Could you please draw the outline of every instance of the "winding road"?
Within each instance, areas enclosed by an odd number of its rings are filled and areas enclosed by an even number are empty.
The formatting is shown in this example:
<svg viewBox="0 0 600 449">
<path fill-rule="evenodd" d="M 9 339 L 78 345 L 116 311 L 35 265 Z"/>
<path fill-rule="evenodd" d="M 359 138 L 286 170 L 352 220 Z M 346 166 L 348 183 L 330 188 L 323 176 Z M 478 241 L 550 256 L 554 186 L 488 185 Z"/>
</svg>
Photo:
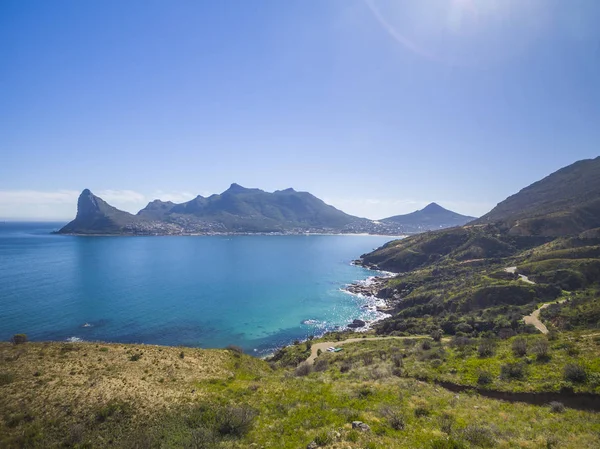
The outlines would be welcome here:
<svg viewBox="0 0 600 449">
<path fill-rule="evenodd" d="M 542 304 L 539 308 L 532 312 L 530 315 L 524 316 L 523 320 L 527 324 L 531 324 L 544 334 L 548 334 L 549 331 L 539 318 L 540 312 L 543 309 L 553 304 L 558 304 L 562 303 L 566 301 L 566 299 L 554 302 Z M 535 284 L 535 282 L 530 280 L 528 277 L 517 273 L 520 279 L 530 284 Z M 506 272 L 515 274 L 518 267 L 514 266 L 512 267 L 508 267 L 504 269 Z"/>
<path fill-rule="evenodd" d="M 311 355 L 307 358 L 305 362 L 310 364 L 314 363 L 320 349 L 324 353 L 328 347 L 338 347 L 348 343 L 351 343 L 365 341 L 382 340 L 399 339 L 420 338 L 429 337 L 425 335 L 415 335 L 406 337 L 390 336 L 363 338 L 351 338 L 340 341 L 335 341 L 321 342 L 313 344 L 311 348 Z M 530 324 L 537 328 L 542 334 L 547 334 L 550 332 L 545 325 L 540 321 L 539 316 L 541 310 L 553 304 L 559 304 L 564 302 L 567 300 L 565 299 L 555 302 L 543 304 L 529 315 L 523 317 L 523 319 L 526 324 Z M 526 276 L 521 274 L 516 273 L 517 267 L 515 266 L 504 268 L 507 273 L 517 274 L 522 281 L 531 284 L 535 284 L 535 282 L 531 280 Z"/>
</svg>

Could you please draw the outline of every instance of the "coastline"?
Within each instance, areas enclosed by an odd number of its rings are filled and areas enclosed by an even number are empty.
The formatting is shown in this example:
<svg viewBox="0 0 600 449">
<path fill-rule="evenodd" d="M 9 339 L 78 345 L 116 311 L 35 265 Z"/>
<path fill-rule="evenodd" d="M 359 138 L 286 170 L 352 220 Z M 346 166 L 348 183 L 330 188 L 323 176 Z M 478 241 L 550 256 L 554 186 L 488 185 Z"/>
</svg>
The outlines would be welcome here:
<svg viewBox="0 0 600 449">
<path fill-rule="evenodd" d="M 407 238 L 410 234 L 399 235 L 393 234 L 357 233 L 342 233 L 336 232 L 332 233 L 316 232 L 234 232 L 212 233 L 157 233 L 153 234 L 133 233 L 62 233 L 58 231 L 54 231 L 49 234 L 53 235 L 83 237 L 163 237 L 167 236 L 172 237 L 188 237 L 192 236 L 199 237 L 226 236 L 316 236 L 361 236 L 388 237 L 393 240 L 398 239 Z"/>
</svg>

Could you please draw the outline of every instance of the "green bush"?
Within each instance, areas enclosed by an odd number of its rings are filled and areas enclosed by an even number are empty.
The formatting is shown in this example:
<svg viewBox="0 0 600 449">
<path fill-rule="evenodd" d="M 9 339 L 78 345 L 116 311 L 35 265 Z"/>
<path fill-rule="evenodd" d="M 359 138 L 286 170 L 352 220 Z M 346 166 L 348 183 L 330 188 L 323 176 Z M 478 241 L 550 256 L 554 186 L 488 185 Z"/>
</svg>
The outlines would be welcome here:
<svg viewBox="0 0 600 449">
<path fill-rule="evenodd" d="M 325 359 L 317 359 L 314 365 L 314 370 L 318 372 L 323 372 L 327 370 L 329 365 L 328 361 Z"/>
<path fill-rule="evenodd" d="M 545 361 L 549 360 L 549 351 L 550 349 L 548 340 L 544 338 L 539 338 L 535 340 L 532 346 L 532 352 L 536 357 L 538 361 Z"/>
<path fill-rule="evenodd" d="M 452 433 L 452 429 L 454 425 L 455 421 L 455 417 L 446 413 L 443 413 L 439 418 L 440 429 L 445 433 L 449 435 Z"/>
<path fill-rule="evenodd" d="M 427 407 L 421 406 L 417 406 L 414 411 L 414 413 L 417 418 L 421 417 L 425 417 L 430 415 L 430 411 Z"/>
<path fill-rule="evenodd" d="M 353 367 L 353 365 L 351 361 L 350 360 L 346 360 L 341 364 L 340 368 L 340 372 L 343 373 L 349 372 Z"/>
<path fill-rule="evenodd" d="M 26 334 L 16 334 L 11 338 L 11 342 L 16 345 L 25 343 L 29 340 L 28 339 Z"/>
<path fill-rule="evenodd" d="M 474 445 L 480 447 L 491 447 L 495 445 L 495 441 L 493 432 L 489 428 L 476 425 L 469 425 L 462 430 L 462 436 L 465 440 Z"/>
<path fill-rule="evenodd" d="M 495 353 L 496 345 L 495 341 L 494 341 L 490 339 L 483 339 L 479 344 L 477 349 L 479 357 L 485 358 L 486 357 L 490 357 Z"/>
<path fill-rule="evenodd" d="M 527 353 L 527 340 L 522 337 L 518 337 L 513 340 L 512 345 L 512 351 L 514 355 L 518 357 L 522 357 L 526 355 Z"/>
<path fill-rule="evenodd" d="M 582 365 L 578 364 L 568 364 L 563 368 L 563 373 L 565 380 L 575 383 L 584 383 L 587 379 L 587 373 L 585 369 Z"/>
<path fill-rule="evenodd" d="M 549 405 L 551 412 L 556 413 L 560 413 L 564 412 L 565 408 L 564 404 L 560 402 L 556 401 L 553 401 L 549 403 Z"/>
<path fill-rule="evenodd" d="M 251 429 L 254 423 L 257 413 L 255 410 L 247 406 L 227 406 L 220 410 L 217 416 L 217 430 L 220 435 L 227 436 L 241 437 L 248 433 Z"/>
<path fill-rule="evenodd" d="M 431 334 L 431 338 L 436 342 L 440 342 L 442 338 L 443 334 L 443 331 L 440 329 L 435 329 Z"/>
<path fill-rule="evenodd" d="M 11 373 L 0 373 L 0 386 L 6 385 L 12 383 L 14 380 L 14 375 Z"/>
<path fill-rule="evenodd" d="M 404 430 L 406 425 L 404 417 L 400 410 L 388 406 L 383 408 L 381 412 L 384 417 L 387 421 L 391 428 L 395 430 Z"/>
<path fill-rule="evenodd" d="M 513 362 L 511 363 L 503 364 L 501 367 L 501 378 L 508 380 L 514 379 L 519 380 L 523 379 L 526 375 L 525 364 L 521 362 Z"/>
<path fill-rule="evenodd" d="M 299 365 L 296 368 L 294 372 L 295 376 L 300 377 L 306 376 L 313 372 L 313 366 L 308 363 L 309 362 L 304 362 Z"/>
<path fill-rule="evenodd" d="M 492 374 L 486 371 L 483 371 L 479 373 L 477 381 L 478 384 L 483 386 L 491 384 L 493 382 L 493 378 Z"/>
</svg>

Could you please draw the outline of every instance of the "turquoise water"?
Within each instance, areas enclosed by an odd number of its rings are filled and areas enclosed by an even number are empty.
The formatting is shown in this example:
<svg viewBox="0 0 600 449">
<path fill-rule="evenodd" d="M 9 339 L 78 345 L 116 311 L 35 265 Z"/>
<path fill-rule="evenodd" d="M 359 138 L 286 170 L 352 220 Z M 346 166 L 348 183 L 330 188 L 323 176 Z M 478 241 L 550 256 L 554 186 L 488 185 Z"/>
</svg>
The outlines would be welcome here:
<svg viewBox="0 0 600 449">
<path fill-rule="evenodd" d="M 14 333 L 25 333 L 33 340 L 82 340 L 210 347 L 223 347 L 232 343 L 259 355 L 294 340 L 347 324 L 355 318 L 375 319 L 377 312 L 364 308 L 369 300 L 340 291 L 345 284 L 377 274 L 372 271 L 350 265 L 351 260 L 389 241 L 391 237 L 371 236 L 250 236 L 83 237 L 51 235 L 62 224 L 34 223 L 0 223 L 0 339 L 7 340 Z"/>
</svg>

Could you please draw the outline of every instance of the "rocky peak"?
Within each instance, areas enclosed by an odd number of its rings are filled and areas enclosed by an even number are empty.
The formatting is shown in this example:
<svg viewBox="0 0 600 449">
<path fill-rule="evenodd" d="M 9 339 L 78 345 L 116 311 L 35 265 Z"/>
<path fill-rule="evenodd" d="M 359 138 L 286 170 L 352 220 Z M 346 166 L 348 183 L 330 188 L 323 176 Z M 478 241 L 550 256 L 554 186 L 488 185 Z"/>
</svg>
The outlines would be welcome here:
<svg viewBox="0 0 600 449">
<path fill-rule="evenodd" d="M 78 199 L 77 210 L 77 218 L 82 218 L 88 216 L 93 215 L 99 212 L 99 207 L 98 198 L 88 189 L 84 189 L 80 195 Z"/>
<path fill-rule="evenodd" d="M 445 211 L 446 209 L 434 202 L 433 202 L 429 204 L 424 208 L 421 210 L 424 212 L 436 212 Z"/>
</svg>

